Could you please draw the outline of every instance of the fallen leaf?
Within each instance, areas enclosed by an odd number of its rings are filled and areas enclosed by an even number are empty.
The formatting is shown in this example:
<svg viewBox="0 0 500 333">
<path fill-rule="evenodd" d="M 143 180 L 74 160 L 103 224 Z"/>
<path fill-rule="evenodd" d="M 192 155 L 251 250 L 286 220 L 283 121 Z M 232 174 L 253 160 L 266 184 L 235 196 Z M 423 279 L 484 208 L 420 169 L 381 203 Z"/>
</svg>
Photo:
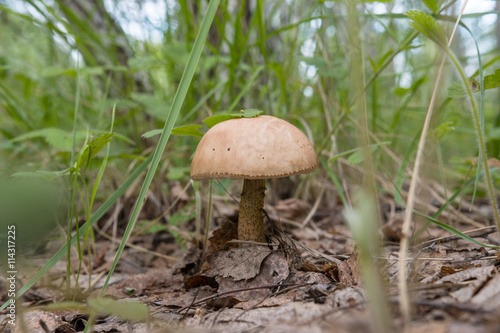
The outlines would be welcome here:
<svg viewBox="0 0 500 333">
<path fill-rule="evenodd" d="M 206 274 L 207 276 L 220 277 L 224 278 L 229 277 L 233 278 L 235 281 L 251 279 L 259 274 L 263 260 L 271 253 L 271 250 L 266 247 L 262 246 L 243 245 L 236 248 L 232 248 L 227 251 L 221 251 L 215 252 L 207 257 L 207 261 L 209 264 L 211 269 Z"/>
<path fill-rule="evenodd" d="M 484 284 L 492 275 L 495 271 L 495 267 L 493 265 L 489 266 L 473 268 L 465 270 L 446 276 L 435 283 L 442 283 L 449 282 L 457 284 L 467 281 L 467 285 L 460 289 L 450 293 L 450 296 L 460 302 L 466 302 L 470 300 L 474 295 Z"/>
<path fill-rule="evenodd" d="M 500 307 L 500 275 L 496 275 L 487 282 L 471 300 L 472 303 L 483 306 L 486 310 L 492 310 L 496 309 Z"/>
<path fill-rule="evenodd" d="M 217 310 L 223 308 L 230 308 L 234 306 L 241 301 L 236 298 L 237 297 L 231 296 L 222 296 L 224 297 L 220 297 L 208 300 L 206 303 L 206 305 Z"/>
<path fill-rule="evenodd" d="M 201 253 L 202 251 L 195 245 L 189 242 L 188 248 L 184 255 L 182 259 L 175 264 L 174 269 L 175 272 L 179 272 L 185 274 L 194 273 L 197 267 L 200 260 Z"/>
<path fill-rule="evenodd" d="M 305 217 L 307 215 L 309 207 L 307 203 L 299 199 L 295 198 L 290 198 L 285 200 L 281 200 L 273 207 L 276 211 L 277 214 L 281 217 L 289 219 L 297 219 L 301 217 Z"/>
<path fill-rule="evenodd" d="M 246 279 L 241 279 L 237 280 L 230 276 L 217 276 L 216 279 L 219 285 L 218 292 L 225 292 L 237 290 L 242 291 L 234 294 L 237 299 L 241 301 L 250 301 L 252 302 L 247 304 L 248 308 L 253 306 L 264 299 L 269 293 L 269 288 L 245 290 L 246 289 L 269 286 L 278 284 L 287 278 L 289 274 L 289 270 L 288 263 L 284 255 L 280 252 L 273 252 L 263 260 L 260 271 L 257 275 L 252 278 Z"/>
<path fill-rule="evenodd" d="M 225 220 L 220 228 L 215 230 L 212 235 L 209 239 L 210 245 L 208 253 L 211 254 L 218 251 L 223 250 L 228 250 L 232 248 L 238 247 L 238 244 L 234 243 L 227 243 L 230 241 L 238 238 L 237 229 L 237 225 L 229 221 Z"/>
<path fill-rule="evenodd" d="M 185 289 L 188 290 L 202 286 L 207 286 L 207 285 L 213 288 L 217 288 L 217 284 L 214 278 L 214 277 L 203 275 L 205 274 L 198 273 L 190 277 L 185 281 L 184 286 Z"/>
<path fill-rule="evenodd" d="M 360 276 L 357 256 L 355 251 L 347 260 L 338 263 L 338 275 L 339 283 L 346 286 L 350 286 L 355 285 L 355 286 L 360 285 L 360 281 L 361 277 Z"/>
<path fill-rule="evenodd" d="M 197 300 L 214 295 L 213 289 L 205 286 L 197 289 L 193 289 L 187 292 L 169 292 L 163 293 L 157 296 L 161 299 L 162 305 L 168 308 L 175 309 L 182 308 L 194 303 Z"/>
</svg>

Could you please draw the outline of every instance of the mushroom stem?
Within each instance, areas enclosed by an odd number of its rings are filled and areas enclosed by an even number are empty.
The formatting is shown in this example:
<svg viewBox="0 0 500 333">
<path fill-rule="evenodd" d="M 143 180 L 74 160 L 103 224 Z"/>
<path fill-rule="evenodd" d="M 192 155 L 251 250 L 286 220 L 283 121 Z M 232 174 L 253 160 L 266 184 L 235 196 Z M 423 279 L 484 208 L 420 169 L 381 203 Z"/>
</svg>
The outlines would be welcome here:
<svg viewBox="0 0 500 333">
<path fill-rule="evenodd" d="M 243 188 L 241 195 L 238 225 L 238 240 L 249 240 L 264 243 L 266 240 L 264 232 L 263 217 L 263 211 L 265 191 L 265 179 L 244 179 Z"/>
</svg>

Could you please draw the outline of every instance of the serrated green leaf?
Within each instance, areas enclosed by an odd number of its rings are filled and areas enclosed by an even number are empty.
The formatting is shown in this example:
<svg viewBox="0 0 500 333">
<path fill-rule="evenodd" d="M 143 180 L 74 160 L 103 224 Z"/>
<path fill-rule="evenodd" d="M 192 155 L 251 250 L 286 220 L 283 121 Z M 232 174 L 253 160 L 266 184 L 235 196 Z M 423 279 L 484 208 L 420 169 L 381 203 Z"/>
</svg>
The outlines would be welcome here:
<svg viewBox="0 0 500 333">
<path fill-rule="evenodd" d="M 11 142 L 16 142 L 33 139 L 34 138 L 44 138 L 47 143 L 56 149 L 66 151 L 71 150 L 73 137 L 72 132 L 61 129 L 59 128 L 49 127 L 44 129 L 36 130 L 32 131 L 19 136 L 11 140 Z M 81 131 L 77 131 L 77 141 L 82 140 L 85 136 L 85 132 Z"/>
<path fill-rule="evenodd" d="M 102 150 L 111 140 L 114 134 L 115 133 L 106 133 L 97 137 L 91 141 L 86 144 L 82 151 L 79 155 L 77 161 L 76 168 L 79 169 L 87 165 L 89 160 Z"/>
<path fill-rule="evenodd" d="M 152 137 L 156 135 L 160 135 L 163 131 L 163 129 L 155 129 L 146 132 L 142 134 L 142 138 L 148 138 Z"/>
<path fill-rule="evenodd" d="M 204 123 L 210 128 L 219 123 L 230 119 L 239 118 L 250 118 L 255 117 L 261 114 L 264 111 L 262 111 L 255 109 L 248 109 L 246 110 L 242 110 L 238 113 L 227 114 L 215 115 L 211 117 L 204 119 L 203 122 Z"/>
<path fill-rule="evenodd" d="M 176 135 L 195 136 L 203 136 L 203 133 L 199 130 L 204 126 L 195 124 L 193 125 L 189 125 L 177 127 L 172 130 L 172 134 Z"/>
<path fill-rule="evenodd" d="M 187 205 L 182 209 L 178 211 L 171 215 L 169 219 L 169 225 L 177 226 L 184 222 L 194 219 L 196 215 L 196 211 L 195 206 L 192 201 L 191 203 Z"/>
<path fill-rule="evenodd" d="M 347 160 L 351 164 L 358 164 L 362 162 L 363 160 L 363 152 L 360 150 L 359 150 L 350 155 Z"/>
<path fill-rule="evenodd" d="M 462 98 L 467 96 L 467 92 L 462 83 L 463 82 L 453 82 L 447 90 L 448 97 L 451 98 Z"/>
<path fill-rule="evenodd" d="M 78 311 L 86 313 L 88 312 L 88 309 L 84 304 L 76 302 L 70 301 L 63 301 L 63 302 L 47 304 L 47 305 L 40 306 L 40 309 L 47 310 L 47 311 L 64 310 L 66 311 L 71 310 Z"/>
<path fill-rule="evenodd" d="M 160 223 L 156 221 L 146 220 L 142 220 L 137 222 L 137 227 L 140 232 L 141 235 L 148 234 L 156 234 L 163 231 L 168 230 L 168 229 L 167 225 Z"/>
<path fill-rule="evenodd" d="M 145 321 L 148 317 L 148 309 L 146 305 L 141 303 L 135 302 L 120 302 L 110 298 L 91 298 L 87 300 L 88 307 L 93 311 L 99 313 L 103 313 L 107 314 L 114 315 L 122 319 L 134 321 Z"/>
<path fill-rule="evenodd" d="M 380 69 L 387 59 L 392 54 L 394 50 L 392 49 L 390 49 L 378 60 L 376 68 L 378 69 L 376 70 Z"/>
<path fill-rule="evenodd" d="M 454 130 L 456 128 L 452 126 L 453 124 L 453 122 L 448 121 L 436 127 L 433 132 L 433 136 L 434 140 L 438 142 L 448 133 Z"/>
<path fill-rule="evenodd" d="M 421 11 L 413 10 L 405 12 L 407 13 L 405 14 L 411 19 L 410 26 L 430 39 L 443 48 L 447 48 L 447 39 L 443 27 L 430 15 Z"/>
<path fill-rule="evenodd" d="M 195 124 L 193 125 L 189 125 L 181 126 L 177 127 L 172 130 L 172 134 L 176 135 L 193 136 L 203 136 L 203 134 L 199 129 L 203 127 L 202 125 Z M 156 130 L 151 130 L 146 132 L 141 136 L 144 138 L 149 138 L 162 133 L 163 129 L 154 129 Z"/>
<path fill-rule="evenodd" d="M 11 175 L 11 177 L 18 178 L 42 178 L 48 180 L 52 180 L 74 171 L 76 169 L 73 167 L 71 167 L 64 170 L 56 171 L 46 171 L 24 172 L 18 172 Z"/>
<path fill-rule="evenodd" d="M 485 90 L 500 87 L 500 69 L 496 69 L 494 74 L 488 75 L 484 77 L 484 88 Z"/>
</svg>

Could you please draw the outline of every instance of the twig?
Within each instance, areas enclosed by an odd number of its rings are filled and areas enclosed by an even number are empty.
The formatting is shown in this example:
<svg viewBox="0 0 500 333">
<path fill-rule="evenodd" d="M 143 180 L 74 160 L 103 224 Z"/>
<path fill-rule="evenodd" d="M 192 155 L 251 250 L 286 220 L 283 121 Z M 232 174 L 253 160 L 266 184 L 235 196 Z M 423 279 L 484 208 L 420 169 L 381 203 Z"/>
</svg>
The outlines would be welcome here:
<svg viewBox="0 0 500 333">
<path fill-rule="evenodd" d="M 496 232 L 496 226 L 486 226 L 488 227 L 484 227 L 471 230 L 467 231 L 464 231 L 463 234 L 469 234 L 475 232 L 486 230 L 486 231 L 480 234 L 476 235 L 472 235 L 469 237 L 474 238 L 481 238 L 481 236 L 490 234 Z M 431 243 L 438 242 L 446 242 L 457 239 L 461 239 L 460 237 L 456 236 L 443 236 L 445 237 L 434 238 L 423 242 L 415 246 L 417 247 Z"/>
<path fill-rule="evenodd" d="M 311 219 L 316 212 L 318 208 L 322 198 L 325 191 L 325 188 L 323 187 L 320 192 L 312 208 L 309 213 L 306 217 L 302 223 L 300 227 L 303 228 L 304 228 Z"/>
<path fill-rule="evenodd" d="M 303 286 L 308 286 L 318 284 L 317 282 L 313 282 L 311 283 L 305 283 L 299 284 L 301 283 L 279 284 L 269 285 L 254 287 L 238 289 L 233 290 L 224 292 L 218 293 L 214 295 L 206 297 L 195 302 L 193 302 L 188 306 L 183 307 L 176 311 L 179 313 L 183 311 L 192 307 L 192 306 L 200 304 L 212 299 L 214 299 L 222 296 L 240 292 L 255 290 L 273 288 L 280 287 Z"/>
<path fill-rule="evenodd" d="M 452 303 L 448 303 L 430 300 L 424 299 L 419 300 L 412 300 L 411 303 L 415 305 L 426 306 L 447 311 L 448 310 L 456 310 L 470 312 L 485 314 L 490 314 L 494 311 L 480 307 L 474 306 L 467 304 Z M 399 298 L 394 297 L 389 299 L 390 302 L 395 303 L 400 303 Z"/>
</svg>

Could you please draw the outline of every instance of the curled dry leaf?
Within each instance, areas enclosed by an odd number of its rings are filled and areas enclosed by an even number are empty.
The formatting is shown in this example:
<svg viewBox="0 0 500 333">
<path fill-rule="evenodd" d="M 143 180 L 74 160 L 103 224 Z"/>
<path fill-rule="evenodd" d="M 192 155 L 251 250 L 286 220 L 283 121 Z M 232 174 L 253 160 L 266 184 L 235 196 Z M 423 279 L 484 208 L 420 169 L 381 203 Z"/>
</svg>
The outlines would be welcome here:
<svg viewBox="0 0 500 333">
<path fill-rule="evenodd" d="M 468 282 L 467 286 L 453 292 L 449 294 L 458 301 L 461 302 L 466 302 L 470 300 L 483 286 L 489 279 L 495 271 L 495 268 L 492 264 L 491 266 L 477 267 L 465 270 L 446 276 L 438 281 L 437 283 L 441 283 L 450 282 L 457 284 L 458 283 Z"/>
<path fill-rule="evenodd" d="M 191 242 L 188 246 L 188 248 L 183 257 L 182 260 L 178 261 L 174 267 L 175 272 L 178 272 L 186 274 L 196 270 L 197 267 L 200 260 L 201 253 L 202 251 L 197 247 L 193 244 Z"/>
<path fill-rule="evenodd" d="M 230 241 L 238 238 L 237 225 L 227 220 L 224 220 L 222 226 L 214 231 L 212 235 L 209 239 L 210 245 L 208 254 L 216 252 L 220 250 L 227 250 L 239 246 L 235 243 L 227 243 Z"/>
</svg>

